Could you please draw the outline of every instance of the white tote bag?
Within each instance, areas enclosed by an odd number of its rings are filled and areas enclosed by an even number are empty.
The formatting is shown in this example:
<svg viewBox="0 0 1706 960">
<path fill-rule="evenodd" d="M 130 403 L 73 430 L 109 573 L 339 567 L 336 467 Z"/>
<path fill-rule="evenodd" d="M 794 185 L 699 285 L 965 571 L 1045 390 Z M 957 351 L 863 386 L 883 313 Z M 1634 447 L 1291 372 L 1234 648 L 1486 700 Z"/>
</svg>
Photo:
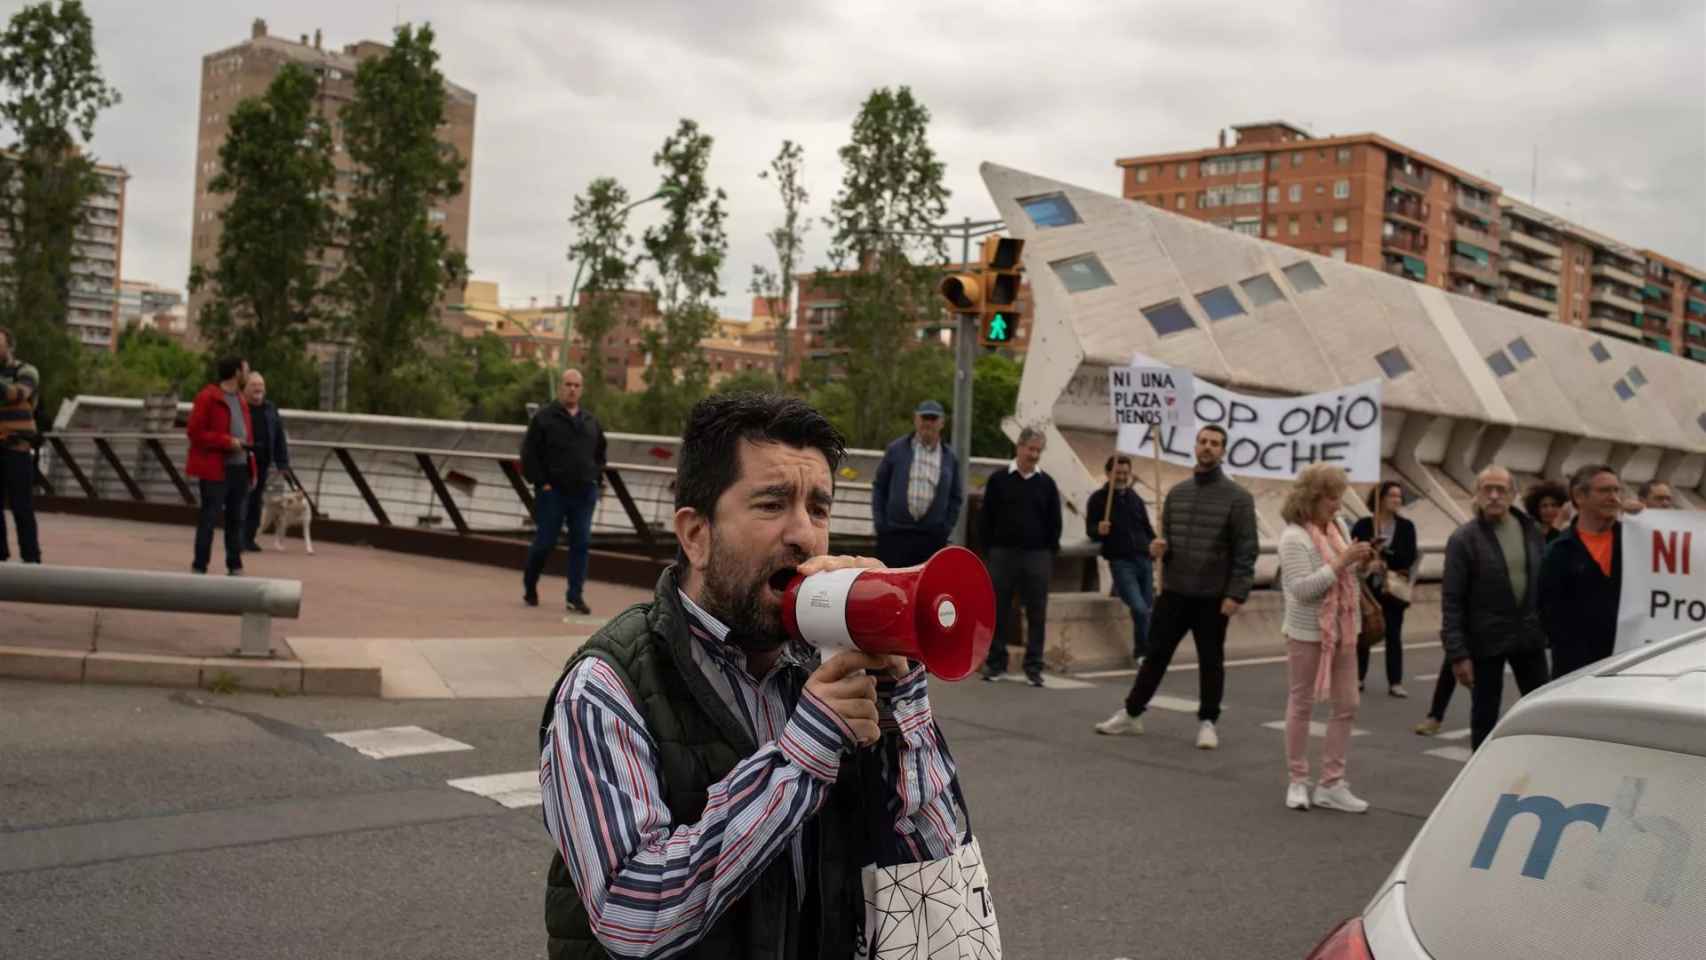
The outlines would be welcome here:
<svg viewBox="0 0 1706 960">
<path fill-rule="evenodd" d="M 965 841 L 953 855 L 921 863 L 865 867 L 862 873 L 865 903 L 865 943 L 861 958 L 874 960 L 1001 960 L 1002 946 L 988 879 L 978 841 L 968 833 Z M 958 782 L 951 784 L 958 797 Z"/>
</svg>

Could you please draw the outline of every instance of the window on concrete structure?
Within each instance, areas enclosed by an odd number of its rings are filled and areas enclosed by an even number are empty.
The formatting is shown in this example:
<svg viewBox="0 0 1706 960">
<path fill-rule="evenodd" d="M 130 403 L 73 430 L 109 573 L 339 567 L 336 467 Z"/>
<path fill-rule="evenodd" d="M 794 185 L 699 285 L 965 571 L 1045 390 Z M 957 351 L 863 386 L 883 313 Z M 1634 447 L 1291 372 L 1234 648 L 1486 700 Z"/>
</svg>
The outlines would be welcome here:
<svg viewBox="0 0 1706 960">
<path fill-rule="evenodd" d="M 1294 237 L 1299 235 L 1299 219 L 1295 216 L 1288 217 L 1288 234 Z"/>
<path fill-rule="evenodd" d="M 1270 186 L 1267 191 L 1267 202 L 1270 204 L 1278 204 L 1280 195 L 1279 188 L 1276 184 L 1276 186 Z"/>
<path fill-rule="evenodd" d="M 1149 179 L 1149 167 L 1138 167 L 1136 170 L 1136 180 L 1140 183 L 1146 183 Z"/>
<path fill-rule="evenodd" d="M 1177 166 L 1176 175 L 1178 179 L 1183 180 L 1188 178 L 1190 166 L 1188 163 L 1179 163 Z"/>
<path fill-rule="evenodd" d="M 1270 157 L 1269 166 L 1270 170 L 1278 170 L 1281 168 L 1283 159 L 1281 155 L 1275 154 Z"/>
<path fill-rule="evenodd" d="M 1187 194 L 1183 193 L 1176 194 L 1175 203 L 1175 208 L 1182 211 L 1187 209 Z"/>
<path fill-rule="evenodd" d="M 1350 184 L 1348 179 L 1340 179 L 1335 181 L 1333 195 L 1337 199 L 1348 199 L 1350 195 Z"/>
<path fill-rule="evenodd" d="M 1336 260 L 1341 261 L 1347 260 L 1347 248 L 1343 247 L 1333 247 L 1331 250 L 1331 257 Z"/>
<path fill-rule="evenodd" d="M 1638 388 L 1646 385 L 1648 381 L 1641 370 L 1637 367 L 1632 366 L 1626 374 L 1626 378 L 1634 387 Z"/>
<path fill-rule="evenodd" d="M 1348 218 L 1343 215 L 1336 215 L 1333 220 L 1333 231 L 1336 233 L 1346 233 L 1348 230 Z"/>
<path fill-rule="evenodd" d="M 1325 184 L 1317 183 L 1314 188 L 1314 194 L 1317 196 L 1325 196 Z"/>
<path fill-rule="evenodd" d="M 1252 306 L 1258 308 L 1283 299 L 1283 295 L 1278 286 L 1269 275 L 1264 273 L 1247 278 L 1239 283 Z"/>
<path fill-rule="evenodd" d="M 1276 238 L 1279 233 L 1278 219 L 1272 218 L 1267 223 L 1266 232 L 1266 236 L 1270 238 Z"/>
<path fill-rule="evenodd" d="M 1018 203 L 1038 228 L 1056 227 L 1080 223 L 1081 221 L 1073 206 L 1063 193 L 1058 192 L 1029 198 L 1021 198 Z"/>
<path fill-rule="evenodd" d="M 1159 336 L 1163 337 L 1194 328 L 1195 323 L 1179 301 L 1175 300 L 1143 309 L 1143 313 Z"/>
<path fill-rule="evenodd" d="M 1233 200 L 1234 204 L 1253 204 L 1260 203 L 1262 198 L 1262 189 L 1260 185 L 1240 185 L 1235 188 Z"/>
<path fill-rule="evenodd" d="M 1628 401 L 1634 397 L 1635 392 L 1625 380 L 1619 379 L 1613 385 L 1614 391 L 1619 398 L 1624 401 Z"/>
<path fill-rule="evenodd" d="M 1321 288 L 1325 285 L 1317 270 L 1308 261 L 1301 261 L 1283 268 L 1282 272 L 1290 282 L 1295 291 L 1302 293 Z"/>
<path fill-rule="evenodd" d="M 1486 358 L 1489 366 L 1500 378 L 1516 372 L 1515 366 L 1503 350 L 1496 350 Z"/>
<path fill-rule="evenodd" d="M 1288 194 L 1288 198 L 1290 202 L 1295 203 L 1301 202 L 1302 198 L 1302 187 L 1298 184 L 1294 184 L 1289 187 Z"/>
<path fill-rule="evenodd" d="M 1247 155 L 1237 158 L 1237 172 L 1261 172 L 1264 165 L 1264 159 L 1261 154 Z"/>
<path fill-rule="evenodd" d="M 1304 157 L 1303 152 L 1300 151 L 1291 153 L 1292 167 L 1297 167 L 1302 165 Z"/>
<path fill-rule="evenodd" d="M 1400 348 L 1394 347 L 1376 355 L 1375 359 L 1387 377 L 1394 380 L 1413 369 Z"/>
<path fill-rule="evenodd" d="M 1113 281 L 1095 254 L 1088 254 L 1053 262 L 1049 264 L 1068 291 L 1074 293 L 1087 291 L 1111 285 Z"/>
<path fill-rule="evenodd" d="M 1314 226 L 1319 229 L 1324 226 L 1325 221 L 1324 219 L 1324 215 L 1320 213 L 1316 213 L 1314 216 Z"/>
<path fill-rule="evenodd" d="M 1518 363 L 1525 363 L 1534 358 L 1534 353 L 1525 338 L 1519 337 L 1508 345 L 1509 352 L 1515 358 Z"/>
<path fill-rule="evenodd" d="M 1245 311 L 1229 288 L 1223 286 L 1197 294 L 1196 299 L 1211 322 L 1235 316 L 1243 315 Z"/>
<path fill-rule="evenodd" d="M 1602 343 L 1595 341 L 1590 348 L 1590 353 L 1597 362 L 1605 362 L 1611 360 L 1611 355 Z"/>
<path fill-rule="evenodd" d="M 1337 153 L 1337 161 L 1342 164 L 1350 162 L 1352 158 L 1352 148 L 1348 147 L 1339 147 Z"/>
<path fill-rule="evenodd" d="M 1231 229 L 1236 233 L 1247 236 L 1260 237 L 1261 222 L 1259 218 L 1240 218 L 1232 224 Z"/>
</svg>

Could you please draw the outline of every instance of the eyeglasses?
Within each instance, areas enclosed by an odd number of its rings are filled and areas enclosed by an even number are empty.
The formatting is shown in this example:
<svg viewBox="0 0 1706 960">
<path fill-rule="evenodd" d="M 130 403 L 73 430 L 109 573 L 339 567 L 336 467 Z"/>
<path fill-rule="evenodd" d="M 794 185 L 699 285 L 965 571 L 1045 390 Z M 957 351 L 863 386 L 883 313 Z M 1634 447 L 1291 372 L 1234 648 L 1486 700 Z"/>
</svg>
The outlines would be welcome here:
<svg viewBox="0 0 1706 960">
<path fill-rule="evenodd" d="M 940 415 L 934 414 L 919 414 L 921 419 L 928 422 L 935 422 L 941 419 Z"/>
</svg>

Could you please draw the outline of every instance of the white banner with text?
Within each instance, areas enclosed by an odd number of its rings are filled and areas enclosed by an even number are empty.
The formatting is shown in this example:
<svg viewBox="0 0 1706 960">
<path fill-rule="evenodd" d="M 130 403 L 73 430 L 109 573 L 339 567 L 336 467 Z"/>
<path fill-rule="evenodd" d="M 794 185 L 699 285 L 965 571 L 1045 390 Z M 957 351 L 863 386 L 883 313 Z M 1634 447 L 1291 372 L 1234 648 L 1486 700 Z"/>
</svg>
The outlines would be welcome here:
<svg viewBox="0 0 1706 960">
<path fill-rule="evenodd" d="M 1649 509 L 1621 519 L 1622 576 L 1617 636 L 1615 650 L 1620 652 L 1672 637 L 1706 624 L 1706 517 L 1696 511 Z"/>
</svg>

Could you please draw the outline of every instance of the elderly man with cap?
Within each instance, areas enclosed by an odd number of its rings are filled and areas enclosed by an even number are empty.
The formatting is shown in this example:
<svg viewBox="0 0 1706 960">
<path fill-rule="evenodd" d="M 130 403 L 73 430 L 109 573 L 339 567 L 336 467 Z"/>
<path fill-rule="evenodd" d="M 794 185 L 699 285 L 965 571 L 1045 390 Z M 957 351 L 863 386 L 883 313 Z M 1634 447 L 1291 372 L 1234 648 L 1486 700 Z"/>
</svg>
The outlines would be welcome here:
<svg viewBox="0 0 1706 960">
<path fill-rule="evenodd" d="M 914 431 L 889 443 L 872 485 L 872 517 L 877 536 L 876 556 L 889 567 L 903 567 L 921 563 L 946 545 L 963 506 L 964 496 L 956 454 L 943 439 L 944 408 L 936 400 L 924 400 L 914 411 Z"/>
</svg>

